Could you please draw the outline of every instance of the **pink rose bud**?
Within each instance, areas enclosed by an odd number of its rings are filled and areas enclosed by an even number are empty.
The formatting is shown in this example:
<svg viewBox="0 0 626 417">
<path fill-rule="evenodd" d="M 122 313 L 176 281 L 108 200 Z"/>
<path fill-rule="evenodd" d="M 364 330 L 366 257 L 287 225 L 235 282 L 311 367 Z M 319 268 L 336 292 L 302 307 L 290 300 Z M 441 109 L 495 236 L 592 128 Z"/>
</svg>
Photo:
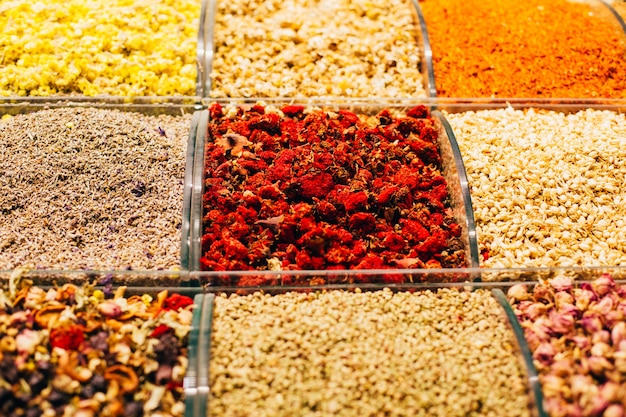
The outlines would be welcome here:
<svg viewBox="0 0 626 417">
<path fill-rule="evenodd" d="M 612 348 L 606 343 L 602 342 L 598 342 L 593 345 L 590 350 L 591 355 L 594 356 L 603 357 L 607 356 L 612 352 Z"/>
<path fill-rule="evenodd" d="M 591 283 L 594 290 L 598 295 L 603 296 L 611 291 L 615 287 L 615 283 L 609 274 L 603 274 L 598 278 Z"/>
<path fill-rule="evenodd" d="M 580 322 L 581 325 L 588 334 L 592 334 L 599 331 L 603 330 L 603 326 L 602 322 L 597 313 L 590 312 L 586 312 Z"/>
<path fill-rule="evenodd" d="M 578 348 L 583 350 L 589 347 L 591 343 L 590 342 L 588 337 L 587 336 L 577 335 L 578 336 L 573 336 L 568 340 L 571 340 Z"/>
<path fill-rule="evenodd" d="M 570 384 L 572 393 L 575 399 L 594 391 L 597 391 L 597 388 L 593 380 L 590 376 L 586 375 L 577 374 L 572 376 L 570 380 Z"/>
<path fill-rule="evenodd" d="M 572 304 L 574 303 L 574 299 L 572 295 L 571 294 L 567 292 L 561 291 L 562 292 L 557 292 L 554 297 L 555 299 L 555 306 L 560 310 L 564 304 Z"/>
<path fill-rule="evenodd" d="M 599 387 L 599 395 L 609 403 L 614 402 L 619 402 L 621 394 L 621 389 L 620 385 L 614 382 L 609 381 Z"/>
<path fill-rule="evenodd" d="M 566 334 L 573 330 L 576 322 L 574 316 L 568 314 L 558 313 L 554 311 L 550 311 L 549 317 L 551 322 L 551 329 L 555 332 L 561 334 Z"/>
<path fill-rule="evenodd" d="M 564 408 L 565 416 L 570 417 L 584 417 L 583 410 L 579 405 L 575 404 L 566 404 Z"/>
<path fill-rule="evenodd" d="M 584 409 L 584 415 L 591 416 L 601 416 L 603 412 L 609 405 L 607 401 L 600 397 L 593 397 L 590 402 Z"/>
<path fill-rule="evenodd" d="M 625 413 L 624 406 L 620 404 L 610 404 L 604 411 L 603 417 L 624 417 Z"/>
<path fill-rule="evenodd" d="M 558 376 L 551 374 L 547 374 L 542 377 L 541 380 L 542 391 L 546 397 L 556 397 L 560 396 L 565 386 L 565 380 Z"/>
<path fill-rule="evenodd" d="M 601 376 L 605 371 L 613 368 L 610 362 L 604 357 L 590 356 L 587 361 L 589 366 L 590 372 L 597 376 Z"/>
<path fill-rule="evenodd" d="M 581 316 L 581 312 L 575 305 L 568 303 L 563 303 L 558 310 L 560 313 L 569 314 L 570 314 L 577 318 Z"/>
<path fill-rule="evenodd" d="M 591 338 L 591 343 L 594 344 L 599 343 L 603 343 L 607 344 L 610 342 L 611 338 L 611 334 L 609 331 L 605 330 L 601 330 L 601 331 L 594 333 Z"/>
<path fill-rule="evenodd" d="M 578 309 L 582 311 L 586 311 L 591 302 L 597 300 L 597 297 L 594 292 L 589 289 L 580 289 L 574 292 L 576 302 L 575 304 Z"/>
<path fill-rule="evenodd" d="M 537 320 L 540 317 L 546 314 L 548 308 L 549 307 L 544 304 L 540 303 L 532 303 L 532 304 L 527 307 L 529 308 L 526 308 L 525 312 L 529 319 L 533 321 Z"/>
<path fill-rule="evenodd" d="M 567 277 L 558 277 L 551 280 L 550 283 L 555 290 L 560 292 L 562 291 L 566 291 L 564 292 L 570 291 L 573 287 L 573 283 L 571 278 Z"/>
<path fill-rule="evenodd" d="M 539 340 L 544 341 L 548 341 L 552 335 L 551 324 L 550 320 L 545 317 L 540 317 L 531 324 L 530 328 L 535 334 Z"/>
<path fill-rule="evenodd" d="M 566 407 L 566 403 L 561 399 L 558 393 L 553 397 L 545 396 L 543 401 L 544 407 L 547 413 L 552 417 L 569 417 L 567 413 Z"/>
<path fill-rule="evenodd" d="M 588 308 L 589 311 L 593 311 L 598 313 L 602 315 L 605 315 L 614 310 L 617 305 L 618 305 L 619 301 L 614 294 L 608 294 L 603 297 L 596 303 L 592 303 Z"/>
<path fill-rule="evenodd" d="M 604 321 L 607 326 L 608 327 L 612 329 L 615 325 L 621 322 L 624 322 L 625 317 L 623 312 L 619 310 L 612 310 L 605 315 L 604 320 Z"/>
<path fill-rule="evenodd" d="M 611 332 L 611 340 L 614 346 L 618 347 L 619 346 L 621 342 L 626 340 L 626 322 L 620 322 L 616 324 L 615 324 Z"/>
<path fill-rule="evenodd" d="M 523 284 L 516 284 L 509 288 L 507 294 L 509 298 L 515 301 L 522 301 L 526 300 L 530 298 L 529 294 L 527 290 L 527 286 Z"/>
<path fill-rule="evenodd" d="M 554 302 L 554 292 L 552 288 L 546 285 L 539 284 L 534 287 L 533 294 L 535 301 L 544 301 L 550 303 Z"/>
<path fill-rule="evenodd" d="M 518 317 L 520 313 L 522 315 L 527 315 L 527 309 L 534 304 L 534 302 L 527 300 L 524 301 L 520 301 L 517 305 L 514 305 L 514 310 L 516 310 L 516 315 L 518 311 L 519 312 Z"/>
<path fill-rule="evenodd" d="M 548 365 L 552 363 L 557 352 L 553 346 L 549 342 L 541 343 L 533 353 L 533 358 L 543 364 Z"/>
<path fill-rule="evenodd" d="M 615 369 L 622 373 L 622 374 L 626 373 L 626 351 L 618 351 L 613 354 L 613 358 Z"/>
<path fill-rule="evenodd" d="M 551 366 L 550 369 L 552 373 L 560 377 L 566 377 L 570 375 L 574 372 L 574 368 L 571 360 L 567 359 L 559 359 L 561 360 L 554 361 Z"/>
<path fill-rule="evenodd" d="M 528 345 L 531 350 L 532 351 L 533 351 L 546 339 L 539 338 L 536 333 L 529 329 L 528 328 L 525 332 L 525 337 Z"/>
</svg>

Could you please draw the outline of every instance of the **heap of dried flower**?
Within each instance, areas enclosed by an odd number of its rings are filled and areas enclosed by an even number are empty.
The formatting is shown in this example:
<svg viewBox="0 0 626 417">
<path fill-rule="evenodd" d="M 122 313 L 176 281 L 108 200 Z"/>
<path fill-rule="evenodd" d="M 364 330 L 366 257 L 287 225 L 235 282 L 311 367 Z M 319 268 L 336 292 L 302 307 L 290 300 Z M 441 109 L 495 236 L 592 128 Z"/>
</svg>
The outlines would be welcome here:
<svg viewBox="0 0 626 417">
<path fill-rule="evenodd" d="M 575 289 L 570 278 L 556 278 L 550 282 L 538 284 L 529 292 L 526 286 L 521 284 L 511 287 L 508 296 L 524 329 L 526 338 L 533 353 L 534 362 L 539 372 L 547 411 L 553 417 L 601 416 L 610 417 L 624 417 L 626 407 L 626 286 L 617 286 L 610 275 L 603 275 L 591 283 L 584 283 Z"/>
<path fill-rule="evenodd" d="M 244 270 L 313 270 L 336 269 L 448 268 L 465 266 L 465 254 L 460 240 L 461 228 L 452 215 L 446 178 L 442 177 L 437 125 L 424 106 L 412 108 L 403 116 L 395 116 L 387 108 L 374 116 L 358 115 L 346 110 L 332 112 L 292 105 L 277 109 L 256 105 L 247 110 L 240 107 L 223 108 L 219 103 L 210 106 L 209 141 L 206 147 L 205 185 L 201 269 L 221 271 Z M 240 279 L 238 285 L 262 285 L 266 283 L 263 278 Z M 405 277 L 391 274 L 387 279 L 402 283 Z"/>
<path fill-rule="evenodd" d="M 101 416 L 140 416 L 146 414 L 155 415 L 182 416 L 184 411 L 182 382 L 187 368 L 186 353 L 192 313 L 192 299 L 162 291 L 154 298 L 148 295 L 125 297 L 123 287 L 107 298 L 103 291 L 67 285 L 47 291 L 24 280 L 9 289 L 0 289 L 0 415 L 9 416 L 73 415 L 82 417 Z"/>
</svg>

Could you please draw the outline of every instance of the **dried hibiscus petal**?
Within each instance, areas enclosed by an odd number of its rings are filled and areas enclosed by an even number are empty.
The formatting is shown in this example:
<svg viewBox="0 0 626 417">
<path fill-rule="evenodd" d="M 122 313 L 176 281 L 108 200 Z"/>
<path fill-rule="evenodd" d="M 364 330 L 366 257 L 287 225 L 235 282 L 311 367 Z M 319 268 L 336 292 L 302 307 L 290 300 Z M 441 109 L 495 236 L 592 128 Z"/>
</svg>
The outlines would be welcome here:
<svg viewBox="0 0 626 417">
<path fill-rule="evenodd" d="M 373 116 L 360 115 L 344 109 L 332 112 L 295 105 L 283 106 L 278 113 L 258 104 L 247 110 L 242 106 L 226 110 L 212 105 L 208 131 L 212 140 L 206 144 L 205 186 L 201 270 L 239 270 L 360 269 L 456 267 L 467 266 L 460 238 L 461 228 L 451 214 L 448 186 L 441 172 L 437 125 L 426 106 L 418 106 L 399 116 L 386 109 Z M 230 131 L 247 138 L 241 152 L 219 153 L 220 141 Z M 268 285 L 272 279 L 249 277 L 238 281 L 240 285 Z M 288 282 L 307 285 L 319 281 L 294 276 Z M 392 282 L 401 282 L 404 278 L 400 275 L 386 278 Z"/>
</svg>

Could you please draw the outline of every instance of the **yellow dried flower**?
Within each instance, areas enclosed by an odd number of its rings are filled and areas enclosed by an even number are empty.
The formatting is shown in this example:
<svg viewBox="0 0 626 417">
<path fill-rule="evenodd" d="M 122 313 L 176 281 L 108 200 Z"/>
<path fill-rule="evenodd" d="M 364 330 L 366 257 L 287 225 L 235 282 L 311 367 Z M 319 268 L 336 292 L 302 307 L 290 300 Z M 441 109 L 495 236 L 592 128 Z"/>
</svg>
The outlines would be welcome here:
<svg viewBox="0 0 626 417">
<path fill-rule="evenodd" d="M 24 0 L 3 1 L 0 5 L 0 75 L 0 96 L 99 95 L 129 96 L 180 95 L 195 95 L 196 62 L 196 50 L 201 0 L 137 0 L 42 0 L 34 3 Z"/>
</svg>

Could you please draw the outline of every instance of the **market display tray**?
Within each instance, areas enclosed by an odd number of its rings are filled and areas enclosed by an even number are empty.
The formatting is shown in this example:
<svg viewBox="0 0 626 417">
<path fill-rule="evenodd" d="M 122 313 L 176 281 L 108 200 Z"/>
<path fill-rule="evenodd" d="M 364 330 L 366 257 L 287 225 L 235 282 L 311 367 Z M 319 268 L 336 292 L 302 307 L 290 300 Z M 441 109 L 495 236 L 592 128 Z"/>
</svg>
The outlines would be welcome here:
<svg viewBox="0 0 626 417">
<path fill-rule="evenodd" d="M 442 159 L 442 174 L 446 180 L 449 194 L 451 211 L 462 230 L 461 237 L 465 255 L 466 267 L 478 266 L 478 254 L 476 244 L 472 209 L 462 162 L 458 160 L 459 152 L 454 139 L 449 137 L 449 131 L 436 113 L 433 118 L 438 134 L 437 145 Z M 205 192 L 204 168 L 206 155 L 201 151 L 206 145 L 197 139 L 194 173 L 194 191 L 191 197 L 191 232 L 189 270 L 194 271 L 200 270 L 200 259 L 203 255 L 201 242 L 204 231 L 203 218 L 205 214 L 203 207 L 203 196 Z M 296 106 L 302 105 L 310 109 L 322 108 L 326 111 L 347 111 L 372 116 L 385 108 L 401 114 L 413 106 L 420 105 L 420 101 L 403 101 L 384 103 L 372 101 L 344 100 L 331 101 L 327 100 L 316 100 L 286 101 L 278 99 L 264 101 L 263 105 L 281 107 L 285 105 Z M 250 276 L 251 272 L 216 272 L 214 278 L 201 285 L 224 285 L 219 280 L 235 282 L 242 276 Z M 254 106 L 255 101 L 227 100 L 228 101 L 214 101 L 225 107 L 234 108 L 240 105 L 244 108 L 249 109 Z M 261 271 L 256 274 L 260 277 L 265 275 L 276 277 L 280 283 L 280 274 L 275 271 Z M 314 271 L 306 271 L 302 274 L 298 271 L 291 271 L 285 276 L 302 277 Z M 326 283 L 320 274 L 319 284 Z"/>
<path fill-rule="evenodd" d="M 419 61 L 418 65 L 422 78 L 423 86 L 426 96 L 430 98 L 436 98 L 435 80 L 432 62 L 432 53 L 429 42 L 428 33 L 420 7 L 418 0 L 407 0 L 405 7 L 410 9 L 416 27 L 416 31 L 413 35 L 416 39 L 419 50 Z M 214 31 L 216 27 L 215 23 L 218 10 L 218 4 L 220 0 L 205 0 L 207 3 L 207 24 L 204 30 L 204 61 L 206 64 L 206 74 L 203 91 L 205 98 L 212 97 L 211 92 L 213 87 L 211 77 L 216 52 L 215 37 Z M 244 98 L 252 100 L 256 99 L 259 100 L 266 98 L 263 94 L 252 93 L 251 95 L 229 96 L 231 98 Z M 315 94 L 310 97 L 328 97 L 334 100 L 342 95 Z M 266 38 L 270 39 L 275 28 L 267 28 Z M 310 95 L 297 92 L 297 98 L 306 97 Z M 323 54 L 326 51 L 320 49 L 319 54 Z M 390 27 L 388 31 L 398 30 Z M 268 10 L 276 10 L 272 7 L 268 7 Z M 367 5 L 366 3 L 366 7 L 374 6 L 373 4 Z M 282 96 L 283 97 L 292 97 L 292 95 Z M 330 28 L 326 32 L 333 32 Z"/>
<path fill-rule="evenodd" d="M 113 110 L 145 116 L 155 116 L 164 115 L 175 116 L 188 115 L 190 120 L 188 136 L 186 142 L 185 164 L 181 190 L 182 206 L 180 226 L 181 240 L 179 256 L 179 265 L 174 267 L 180 270 L 186 270 L 189 256 L 190 204 L 193 185 L 192 171 L 194 164 L 193 160 L 196 147 L 196 138 L 199 128 L 205 133 L 205 124 L 200 126 L 202 112 L 197 100 L 193 98 L 148 98 L 144 97 L 134 98 L 116 98 L 102 99 L 86 97 L 74 97 L 70 100 L 54 97 L 31 97 L 27 98 L 0 98 L 0 117 L 9 117 L 30 114 L 41 111 L 58 110 Z M 118 136 L 119 132 L 108 131 L 102 130 L 94 134 L 93 140 L 101 140 L 105 143 L 107 135 Z M 71 151 L 67 149 L 57 149 L 59 156 Z M 68 134 L 73 127 L 73 122 L 67 123 Z M 100 158 L 97 153 L 85 154 L 86 159 L 91 155 Z M 167 139 L 167 132 L 161 130 L 160 134 Z M 76 176 L 82 175 L 84 170 L 78 169 Z M 134 176 L 140 178 L 142 173 L 138 172 Z M 161 126 L 153 126 L 156 132 Z M 43 268 L 50 269 L 50 266 L 43 265 Z M 140 195 L 141 189 L 134 194 Z M 5 169 L 10 169 L 8 163 Z M 100 181 L 107 180 L 101 177 Z M 11 155 L 6 153 L 7 158 Z M 99 139 L 94 136 L 103 137 Z"/>
<path fill-rule="evenodd" d="M 152 95 L 139 97 L 153 102 L 179 100 L 192 101 L 197 104 L 202 98 L 207 95 L 207 82 L 210 64 L 210 57 L 205 46 L 207 34 L 211 26 L 207 9 L 209 0 L 198 0 L 199 14 L 196 38 L 195 58 L 196 64 L 195 90 L 193 95 L 177 95 L 173 96 L 157 95 Z M 102 94 L 92 96 L 88 96 L 75 92 L 77 93 L 42 96 L 28 96 L 28 98 L 35 101 L 60 101 L 73 102 L 83 100 L 132 100 L 138 95 L 128 96 L 118 96 Z M 48 29 L 44 24 L 40 29 L 42 34 L 38 38 L 46 39 Z M 0 97 L 0 100 L 22 99 L 26 97 L 16 96 Z M 140 53 L 144 53 L 140 46 L 138 50 Z M 24 52 L 25 56 L 34 51 Z M 27 17 L 35 20 L 39 17 Z M 102 54 L 111 52 L 103 50 Z M 81 22 L 72 24 L 79 26 Z M 128 54 L 136 51 L 128 50 Z M 126 36 L 122 41 L 126 41 Z M 107 65 L 114 65 L 110 63 Z"/>
</svg>

